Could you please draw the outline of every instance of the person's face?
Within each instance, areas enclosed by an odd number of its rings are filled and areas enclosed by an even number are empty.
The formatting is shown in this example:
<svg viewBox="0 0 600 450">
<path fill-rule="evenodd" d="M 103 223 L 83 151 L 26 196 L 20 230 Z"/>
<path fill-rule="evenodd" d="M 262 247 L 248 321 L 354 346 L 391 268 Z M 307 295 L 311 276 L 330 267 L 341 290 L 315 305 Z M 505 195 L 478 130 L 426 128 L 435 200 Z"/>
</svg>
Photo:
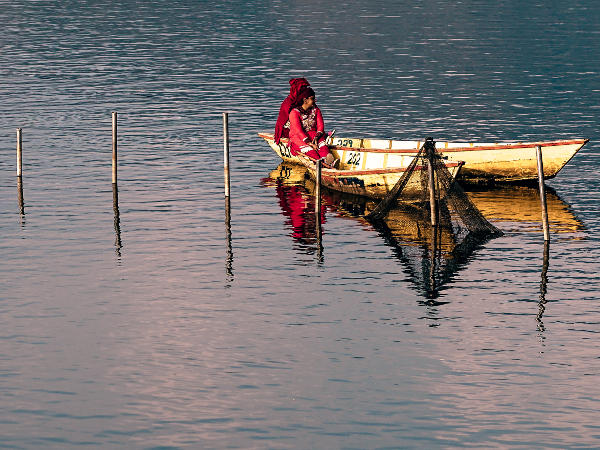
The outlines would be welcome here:
<svg viewBox="0 0 600 450">
<path fill-rule="evenodd" d="M 312 96 L 305 99 L 304 100 L 303 107 L 308 108 L 314 106 L 315 102 L 315 98 L 316 97 Z"/>
</svg>

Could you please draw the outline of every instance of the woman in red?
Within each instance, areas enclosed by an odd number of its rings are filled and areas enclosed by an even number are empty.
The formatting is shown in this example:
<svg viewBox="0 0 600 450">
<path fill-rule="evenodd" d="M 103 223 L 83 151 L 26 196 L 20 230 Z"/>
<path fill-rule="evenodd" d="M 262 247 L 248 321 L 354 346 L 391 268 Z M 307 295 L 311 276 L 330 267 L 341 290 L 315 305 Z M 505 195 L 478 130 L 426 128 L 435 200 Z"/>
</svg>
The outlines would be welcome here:
<svg viewBox="0 0 600 450">
<path fill-rule="evenodd" d="M 281 137 L 285 138 L 289 137 L 289 123 L 288 123 L 290 111 L 298 100 L 298 93 L 305 87 L 310 86 L 309 82 L 304 78 L 294 78 L 289 80 L 290 88 L 290 93 L 282 103 L 275 128 L 274 137 L 275 143 L 279 144 Z"/>
<path fill-rule="evenodd" d="M 303 153 L 314 159 L 318 159 L 325 158 L 325 162 L 331 166 L 334 161 L 334 157 L 329 153 L 329 149 L 325 143 L 327 136 L 324 130 L 324 121 L 320 110 L 315 103 L 315 92 L 309 87 L 305 87 L 298 93 L 298 101 L 293 109 L 289 112 L 290 131 L 289 135 L 290 143 L 290 148 L 292 155 Z"/>
</svg>

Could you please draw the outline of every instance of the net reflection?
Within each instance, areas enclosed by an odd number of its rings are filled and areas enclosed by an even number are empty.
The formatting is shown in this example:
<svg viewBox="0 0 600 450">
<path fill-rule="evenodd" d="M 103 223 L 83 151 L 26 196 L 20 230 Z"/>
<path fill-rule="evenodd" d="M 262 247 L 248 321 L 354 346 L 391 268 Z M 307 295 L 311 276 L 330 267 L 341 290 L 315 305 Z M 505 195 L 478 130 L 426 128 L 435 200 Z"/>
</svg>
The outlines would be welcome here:
<svg viewBox="0 0 600 450">
<path fill-rule="evenodd" d="M 411 282 L 411 286 L 424 297 L 423 303 L 429 305 L 444 304 L 438 299 L 452 284 L 457 275 L 476 255 L 477 250 L 485 245 L 489 240 L 449 227 L 439 226 L 432 229 L 428 216 L 420 209 L 406 205 L 392 209 L 383 220 L 368 223 L 364 216 L 374 209 L 377 202 L 362 197 L 345 194 L 325 189 L 323 193 L 323 205 L 320 217 L 325 220 L 325 209 L 341 217 L 346 217 L 372 226 L 379 234 L 401 264 L 402 270 Z M 314 182 L 306 176 L 306 168 L 282 163 L 262 183 L 275 186 L 282 210 L 292 228 L 292 236 L 304 251 L 313 253 L 318 250 L 318 240 L 314 210 Z M 538 189 L 526 186 L 504 186 L 499 188 L 467 191 L 469 198 L 487 219 L 501 225 L 504 230 L 513 229 L 519 232 L 531 232 L 540 233 L 541 223 Z M 547 193 L 549 219 L 552 233 L 568 234 L 568 238 L 579 239 L 584 228 L 583 224 L 573 213 L 569 205 L 561 199 L 554 190 L 548 188 Z M 540 301 L 540 327 L 545 303 L 545 272 L 548 266 L 548 250 L 545 251 Z"/>
<path fill-rule="evenodd" d="M 450 284 L 454 276 L 468 261 L 473 252 L 486 242 L 471 236 L 460 236 L 450 227 L 432 227 L 429 218 L 421 209 L 405 205 L 401 208 L 392 209 L 382 220 L 367 222 L 364 216 L 376 207 L 377 202 L 362 197 L 326 190 L 322 192 L 323 204 L 319 216 L 315 215 L 314 181 L 305 176 L 306 170 L 302 167 L 282 164 L 270 173 L 270 177 L 263 180 L 263 184 L 274 186 L 283 215 L 288 218 L 287 224 L 292 227 L 292 236 L 302 250 L 308 253 L 322 253 L 319 220 L 325 223 L 325 212 L 326 208 L 340 217 L 346 217 L 369 225 L 378 232 L 387 246 L 391 247 L 394 255 L 401 263 L 402 269 L 415 289 L 425 298 L 424 303 L 431 306 L 445 303 L 437 300 L 441 291 Z"/>
<path fill-rule="evenodd" d="M 484 245 L 491 238 L 482 238 L 474 234 L 462 234 L 447 226 L 432 227 L 428 215 L 421 209 L 407 205 L 391 209 L 383 219 L 370 222 L 371 226 L 379 233 L 385 244 L 391 248 L 394 256 L 400 261 L 402 269 L 413 287 L 424 299 L 423 304 L 430 306 L 441 305 L 447 303 L 439 300 L 441 293 L 450 286 L 457 273 L 468 264 L 476 250 Z M 328 199 L 336 212 L 347 217 L 353 217 L 366 223 L 363 217 L 376 207 L 377 202 L 357 197 L 349 197 L 338 193 L 328 192 Z"/>
<path fill-rule="evenodd" d="M 424 303 L 431 306 L 445 303 L 438 300 L 442 291 L 448 288 L 459 271 L 468 264 L 476 250 L 484 245 L 491 238 L 481 238 L 473 234 L 462 236 L 456 233 L 452 228 L 440 226 L 432 227 L 429 222 L 428 218 L 423 216 L 420 212 L 406 207 L 392 209 L 386 218 L 372 223 L 375 228 L 388 246 L 392 248 L 394 254 L 402 264 L 405 272 L 416 290 L 426 299 Z"/>
</svg>

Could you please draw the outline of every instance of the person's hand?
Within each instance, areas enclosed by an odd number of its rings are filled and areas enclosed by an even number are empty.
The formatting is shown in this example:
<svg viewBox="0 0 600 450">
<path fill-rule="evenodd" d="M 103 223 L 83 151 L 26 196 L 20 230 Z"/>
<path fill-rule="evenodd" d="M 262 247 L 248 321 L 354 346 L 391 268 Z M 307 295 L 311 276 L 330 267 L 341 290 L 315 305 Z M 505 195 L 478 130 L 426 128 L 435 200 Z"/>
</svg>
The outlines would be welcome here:
<svg viewBox="0 0 600 450">
<path fill-rule="evenodd" d="M 318 150 L 318 147 L 316 143 L 312 142 L 309 143 L 309 144 L 315 151 Z"/>
</svg>

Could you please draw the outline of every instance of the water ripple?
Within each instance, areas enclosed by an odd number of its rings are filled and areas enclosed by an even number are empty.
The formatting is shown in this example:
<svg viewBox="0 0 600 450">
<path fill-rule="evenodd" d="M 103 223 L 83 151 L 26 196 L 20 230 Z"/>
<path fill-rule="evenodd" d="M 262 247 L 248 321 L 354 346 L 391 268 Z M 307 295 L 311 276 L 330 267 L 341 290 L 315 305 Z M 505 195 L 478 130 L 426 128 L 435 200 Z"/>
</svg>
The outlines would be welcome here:
<svg viewBox="0 0 600 450">
<path fill-rule="evenodd" d="M 1 253 L 0 340 L 3 446 L 14 448 L 49 447 L 145 448 L 222 447 L 332 448 L 493 446 L 508 447 L 597 446 L 596 401 L 592 394 L 599 361 L 594 340 L 600 320 L 597 299 L 600 220 L 597 177 L 599 112 L 597 7 L 587 0 L 546 8 L 524 3 L 514 7 L 477 2 L 451 5 L 435 0 L 416 3 L 344 1 L 339 15 L 324 3 L 294 4 L 276 2 L 232 2 L 227 8 L 186 2 L 111 3 L 3 2 L 0 63 L 2 114 L 0 118 L 0 197 Z M 527 186 L 468 191 L 471 200 L 505 235 L 474 250 L 432 293 L 423 238 L 391 240 L 361 218 L 366 205 L 324 193 L 322 241 L 317 240 L 313 193 L 308 185 L 277 180 L 278 159 L 255 133 L 271 130 L 292 76 L 307 76 L 314 88 L 327 125 L 341 135 L 383 138 L 494 141 L 584 137 L 592 139 L 549 185 L 551 244 L 545 261 L 537 190 Z M 229 111 L 232 189 L 230 216 L 226 220 L 222 167 L 222 112 Z M 14 173 L 14 148 L 16 127 L 23 127 L 25 216 L 19 214 Z M 119 202 L 114 205 L 111 181 L 111 111 L 119 111 Z"/>
</svg>

